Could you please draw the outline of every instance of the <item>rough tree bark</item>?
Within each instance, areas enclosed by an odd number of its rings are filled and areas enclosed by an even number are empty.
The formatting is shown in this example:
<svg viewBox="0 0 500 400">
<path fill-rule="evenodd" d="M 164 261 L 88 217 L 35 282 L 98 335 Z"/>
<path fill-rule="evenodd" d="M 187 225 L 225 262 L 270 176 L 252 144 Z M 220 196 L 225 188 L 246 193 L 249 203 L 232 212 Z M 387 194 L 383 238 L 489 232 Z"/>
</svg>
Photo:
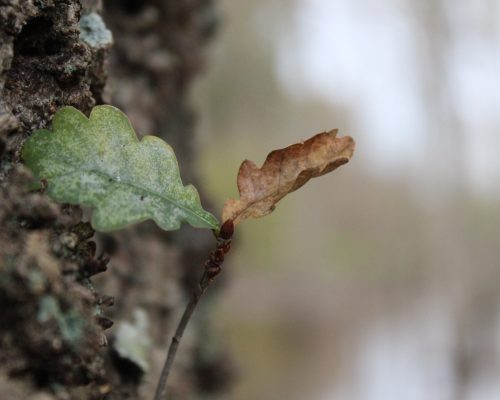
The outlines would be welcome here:
<svg viewBox="0 0 500 400">
<path fill-rule="evenodd" d="M 21 163 L 20 148 L 33 129 L 49 126 L 53 114 L 62 105 L 73 105 L 87 114 L 95 103 L 111 102 L 126 111 L 139 133 L 161 135 L 176 149 L 184 181 L 197 183 L 191 167 L 194 157 L 192 142 L 194 117 L 186 98 L 192 79 L 204 68 L 205 46 L 216 25 L 214 6 L 210 0 L 106 0 L 104 7 L 99 0 L 0 0 L 0 399 L 151 399 L 171 331 L 193 283 L 200 277 L 203 261 L 213 244 L 209 234 L 188 229 L 173 234 L 162 232 L 152 223 L 145 223 L 112 235 L 95 235 L 79 207 L 55 204 L 42 193 L 30 189 L 30 176 Z M 223 350 L 213 347 L 208 326 L 201 313 L 190 329 L 191 333 L 183 345 L 172 381 L 174 398 L 191 398 L 221 391 L 229 380 L 227 359 Z M 122 343 L 139 344 L 139 358 L 135 348 L 127 349 Z M 119 334 L 131 333 L 130 337 L 116 339 Z M 104 332 L 114 321 L 116 329 Z"/>
</svg>

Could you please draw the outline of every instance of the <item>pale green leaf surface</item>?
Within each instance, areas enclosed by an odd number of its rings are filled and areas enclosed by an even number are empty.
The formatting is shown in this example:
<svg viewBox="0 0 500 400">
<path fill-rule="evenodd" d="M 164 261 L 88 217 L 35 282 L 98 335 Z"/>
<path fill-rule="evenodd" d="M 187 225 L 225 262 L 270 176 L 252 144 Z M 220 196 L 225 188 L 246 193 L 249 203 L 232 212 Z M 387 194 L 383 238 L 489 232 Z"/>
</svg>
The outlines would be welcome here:
<svg viewBox="0 0 500 400">
<path fill-rule="evenodd" d="M 139 141 L 127 117 L 117 108 L 107 105 L 94 107 L 89 118 L 73 107 L 63 107 L 54 115 L 52 131 L 43 129 L 34 132 L 24 145 L 22 152 L 23 159 L 39 180 L 44 179 L 48 182 L 47 193 L 56 201 L 93 207 L 92 225 L 98 231 L 110 231 L 119 229 L 136 222 L 152 219 L 164 230 L 178 229 L 183 221 L 195 227 L 217 229 L 219 224 L 216 218 L 202 208 L 197 190 L 191 185 L 183 186 L 176 158 L 171 147 L 161 139 L 153 136 L 146 136 Z"/>
</svg>

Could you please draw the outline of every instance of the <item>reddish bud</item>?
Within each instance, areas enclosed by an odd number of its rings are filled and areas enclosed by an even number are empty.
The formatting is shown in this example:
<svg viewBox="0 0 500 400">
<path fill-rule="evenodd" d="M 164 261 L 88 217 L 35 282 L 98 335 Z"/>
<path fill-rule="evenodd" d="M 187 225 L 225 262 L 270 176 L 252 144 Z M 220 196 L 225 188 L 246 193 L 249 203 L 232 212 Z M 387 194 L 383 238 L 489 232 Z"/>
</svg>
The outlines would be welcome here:
<svg viewBox="0 0 500 400">
<path fill-rule="evenodd" d="M 224 240 L 228 240 L 232 238 L 234 231 L 234 224 L 232 219 L 227 219 L 222 225 L 219 232 L 219 237 L 223 239 Z"/>
<path fill-rule="evenodd" d="M 214 279 L 222 270 L 220 266 L 217 265 L 206 269 L 209 279 Z"/>
<path fill-rule="evenodd" d="M 224 253 L 223 249 L 218 248 L 213 254 L 213 258 L 215 262 L 219 264 L 223 262 L 224 260 Z"/>
<path fill-rule="evenodd" d="M 226 254 L 230 251 L 231 245 L 230 241 L 225 242 L 223 245 L 222 244 L 220 248 L 223 250 L 224 254 Z"/>
</svg>

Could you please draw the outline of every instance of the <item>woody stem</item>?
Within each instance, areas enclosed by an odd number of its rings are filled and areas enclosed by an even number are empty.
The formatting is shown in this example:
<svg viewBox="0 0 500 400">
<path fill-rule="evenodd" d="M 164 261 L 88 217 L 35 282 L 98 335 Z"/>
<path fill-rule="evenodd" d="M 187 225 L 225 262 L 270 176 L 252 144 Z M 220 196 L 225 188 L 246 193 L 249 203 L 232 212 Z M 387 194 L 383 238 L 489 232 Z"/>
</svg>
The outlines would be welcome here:
<svg viewBox="0 0 500 400">
<path fill-rule="evenodd" d="M 191 296 L 190 300 L 185 309 L 172 338 L 168 353 L 161 372 L 154 398 L 154 400 L 165 400 L 167 393 L 167 381 L 179 346 L 185 330 L 200 299 L 210 285 L 221 271 L 220 265 L 222 264 L 224 257 L 224 253 L 229 252 L 231 239 L 223 239 L 219 237 L 216 249 L 212 251 L 209 258 L 205 264 L 205 270 L 200 281 Z"/>
</svg>

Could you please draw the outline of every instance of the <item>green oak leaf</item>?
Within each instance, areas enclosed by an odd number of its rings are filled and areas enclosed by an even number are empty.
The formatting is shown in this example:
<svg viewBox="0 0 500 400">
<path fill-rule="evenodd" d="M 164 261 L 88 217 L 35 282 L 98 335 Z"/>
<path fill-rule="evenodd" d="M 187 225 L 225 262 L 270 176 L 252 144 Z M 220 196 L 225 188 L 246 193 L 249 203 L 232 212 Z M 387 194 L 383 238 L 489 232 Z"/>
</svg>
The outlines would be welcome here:
<svg viewBox="0 0 500 400">
<path fill-rule="evenodd" d="M 22 148 L 22 158 L 38 179 L 47 181 L 47 194 L 58 202 L 85 205 L 93 208 L 92 225 L 97 231 L 110 231 L 119 229 L 131 224 L 152 219 L 164 230 L 178 229 L 183 221 L 200 228 L 218 229 L 218 220 L 202 208 L 197 190 L 192 185 L 184 186 L 181 180 L 178 164 L 172 148 L 157 136 L 146 136 L 139 141 L 126 115 L 116 108 L 108 105 L 101 105 L 93 108 L 89 118 L 73 107 L 63 107 L 55 115 L 52 122 L 52 131 L 43 129 L 35 131 Z"/>
</svg>

